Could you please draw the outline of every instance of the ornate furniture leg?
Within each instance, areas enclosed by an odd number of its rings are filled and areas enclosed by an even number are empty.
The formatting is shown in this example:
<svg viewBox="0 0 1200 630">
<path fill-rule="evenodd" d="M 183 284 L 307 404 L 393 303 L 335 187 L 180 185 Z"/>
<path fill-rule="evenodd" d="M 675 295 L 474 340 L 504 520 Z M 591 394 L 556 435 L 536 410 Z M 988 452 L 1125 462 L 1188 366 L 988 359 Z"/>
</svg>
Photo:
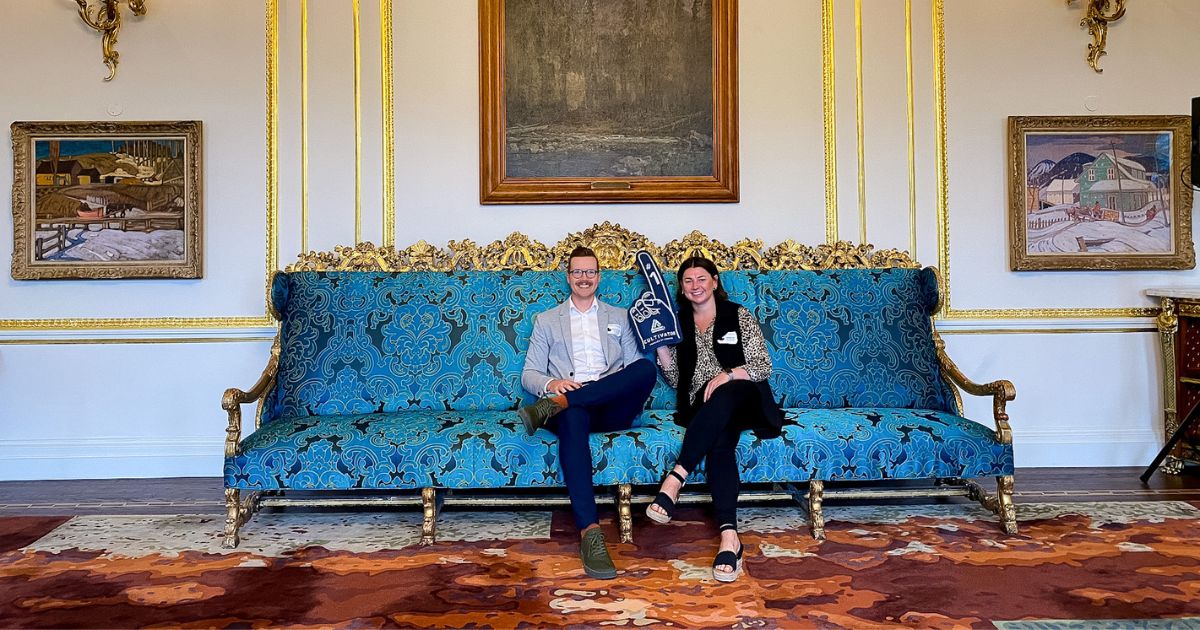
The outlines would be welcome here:
<svg viewBox="0 0 1200 630">
<path fill-rule="evenodd" d="M 1007 534 L 1018 534 L 1015 507 L 1013 502 L 1014 484 L 1014 478 L 1011 474 L 997 477 L 997 507 L 996 512 L 1000 519 L 1002 527 Z"/>
<path fill-rule="evenodd" d="M 1156 319 L 1163 359 L 1163 385 L 1164 427 L 1166 439 L 1174 435 L 1179 427 L 1178 410 L 1177 406 L 1178 394 L 1177 356 L 1176 339 L 1179 328 L 1179 310 L 1175 300 L 1168 297 L 1161 297 L 1161 312 Z M 1178 475 L 1182 473 L 1184 461 L 1169 453 L 1158 468 L 1167 474 Z"/>
<path fill-rule="evenodd" d="M 821 540 L 825 540 L 825 535 L 823 511 L 823 481 L 815 480 L 809 481 L 809 522 L 812 535 L 814 539 Z"/>
<path fill-rule="evenodd" d="M 437 498 L 435 489 L 431 487 L 422 488 L 423 523 L 422 528 L 421 545 L 430 545 L 435 542 L 436 532 Z"/>
<path fill-rule="evenodd" d="M 236 489 L 228 488 L 224 490 L 226 503 L 227 513 L 225 528 L 225 536 L 222 547 L 231 549 L 237 547 L 240 542 L 239 531 L 241 520 L 240 492 Z"/>
<path fill-rule="evenodd" d="M 955 386 L 972 395 L 992 398 L 993 416 L 996 427 L 995 432 L 998 443 L 1012 445 L 1012 432 L 1006 408 L 1006 403 L 1015 399 L 1016 394 L 1014 385 L 1009 380 L 999 380 L 988 383 L 977 383 L 968 379 L 946 353 L 944 340 L 935 331 L 934 336 L 935 348 L 946 379 Z M 997 476 L 997 494 L 993 496 L 984 491 L 978 484 L 970 480 L 963 480 L 968 490 L 968 496 L 980 502 L 984 507 L 998 516 L 1004 531 L 1010 534 L 1017 533 L 1015 510 L 1013 502 L 1013 475 Z"/>
<path fill-rule="evenodd" d="M 631 484 L 619 484 L 617 494 L 617 506 L 620 530 L 621 543 L 631 543 L 633 540 L 632 529 L 632 511 L 631 506 L 632 488 Z"/>
<path fill-rule="evenodd" d="M 222 396 L 222 409 L 228 413 L 224 454 L 227 458 L 236 456 L 242 429 L 241 405 L 250 402 L 261 401 L 274 385 L 280 354 L 280 342 L 277 334 L 271 351 L 271 355 L 267 365 L 259 379 L 249 391 L 243 391 L 237 388 L 228 388 Z M 258 509 L 261 492 L 254 492 L 247 496 L 244 504 L 239 489 L 225 488 L 227 514 L 224 539 L 223 544 L 225 548 L 234 548 L 240 543 L 239 528 Z M 261 418 L 261 414 L 256 419 L 256 427 Z"/>
<path fill-rule="evenodd" d="M 1010 475 L 996 477 L 997 483 L 997 491 L 995 495 L 989 493 L 973 480 L 965 480 L 964 485 L 967 489 L 969 498 L 978 502 L 986 509 L 998 516 L 1003 530 L 1009 534 L 1017 534 L 1018 530 L 1013 499 L 1014 489 L 1014 477 Z"/>
</svg>

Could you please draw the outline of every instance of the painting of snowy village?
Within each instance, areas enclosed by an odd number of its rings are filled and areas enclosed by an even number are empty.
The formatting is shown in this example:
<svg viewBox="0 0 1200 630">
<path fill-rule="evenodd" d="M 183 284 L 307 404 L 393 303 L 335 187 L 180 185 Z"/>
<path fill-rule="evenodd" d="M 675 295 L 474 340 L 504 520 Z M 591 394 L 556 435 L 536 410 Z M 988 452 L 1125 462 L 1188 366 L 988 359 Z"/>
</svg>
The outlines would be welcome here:
<svg viewBox="0 0 1200 630">
<path fill-rule="evenodd" d="M 1013 178 L 1010 203 L 1013 237 L 1013 270 L 1192 268 L 1194 264 L 1190 225 L 1190 190 L 1180 184 L 1179 175 L 1188 157 L 1187 117 L 1122 117 L 1110 120 L 1120 124 L 1098 127 L 1095 120 L 1066 117 L 1012 117 L 1010 123 Z"/>
<path fill-rule="evenodd" d="M 164 123 L 13 123 L 15 180 L 22 195 L 14 207 L 14 279 L 68 278 L 200 278 L 199 122 Z M 97 131 L 97 126 L 109 126 L 108 131 Z"/>
</svg>

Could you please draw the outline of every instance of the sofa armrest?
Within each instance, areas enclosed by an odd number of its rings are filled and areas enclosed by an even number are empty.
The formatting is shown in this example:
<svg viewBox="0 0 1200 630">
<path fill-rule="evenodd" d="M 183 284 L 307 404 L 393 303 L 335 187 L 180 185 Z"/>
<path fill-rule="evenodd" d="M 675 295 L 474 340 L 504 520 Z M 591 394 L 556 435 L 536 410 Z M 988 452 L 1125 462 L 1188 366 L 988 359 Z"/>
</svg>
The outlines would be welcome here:
<svg viewBox="0 0 1200 630">
<path fill-rule="evenodd" d="M 993 400 L 993 412 L 998 440 L 1005 444 L 1012 444 L 1012 435 L 1006 411 L 1006 403 L 1015 399 L 1016 395 L 1015 387 L 1011 381 L 1002 379 L 986 383 L 976 383 L 965 376 L 961 370 L 949 357 L 945 350 L 944 340 L 935 335 L 935 343 L 939 362 L 949 381 L 969 394 L 977 396 L 991 396 Z"/>
<path fill-rule="evenodd" d="M 262 374 L 256 383 L 248 390 L 244 391 L 237 388 L 230 388 L 225 391 L 222 400 L 222 407 L 228 414 L 227 436 L 225 446 L 225 457 L 232 457 L 236 454 L 241 435 L 241 404 L 262 400 L 274 385 L 277 373 L 280 353 L 280 341 L 277 335 L 273 344 L 269 360 Z"/>
</svg>

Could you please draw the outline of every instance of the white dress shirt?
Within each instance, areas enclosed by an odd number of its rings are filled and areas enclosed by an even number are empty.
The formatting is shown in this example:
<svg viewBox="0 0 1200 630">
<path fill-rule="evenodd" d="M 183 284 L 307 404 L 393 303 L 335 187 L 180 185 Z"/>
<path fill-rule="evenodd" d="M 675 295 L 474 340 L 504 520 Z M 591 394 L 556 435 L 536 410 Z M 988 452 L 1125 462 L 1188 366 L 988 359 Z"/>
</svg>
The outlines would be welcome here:
<svg viewBox="0 0 1200 630">
<path fill-rule="evenodd" d="M 598 321 L 598 302 L 594 297 L 590 306 L 586 311 L 579 311 L 573 300 L 569 308 L 572 337 L 572 358 L 574 366 L 574 381 L 582 383 L 598 380 L 607 366 Z"/>
</svg>

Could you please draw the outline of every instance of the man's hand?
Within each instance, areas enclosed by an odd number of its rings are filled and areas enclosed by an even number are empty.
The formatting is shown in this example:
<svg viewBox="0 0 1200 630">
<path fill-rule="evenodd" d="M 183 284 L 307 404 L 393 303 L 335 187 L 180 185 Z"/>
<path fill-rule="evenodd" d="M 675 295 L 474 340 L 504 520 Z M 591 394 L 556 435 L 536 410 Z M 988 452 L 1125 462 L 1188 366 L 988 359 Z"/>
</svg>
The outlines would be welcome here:
<svg viewBox="0 0 1200 630">
<path fill-rule="evenodd" d="M 546 389 L 547 393 L 554 394 L 564 394 L 565 392 L 572 391 L 579 389 L 582 385 L 581 383 L 567 379 L 553 379 L 547 384 Z"/>
<path fill-rule="evenodd" d="M 705 386 L 703 398 L 703 402 L 707 402 L 713 393 L 718 387 L 734 380 L 732 375 L 725 372 L 721 372 L 710 380 Z"/>
</svg>

